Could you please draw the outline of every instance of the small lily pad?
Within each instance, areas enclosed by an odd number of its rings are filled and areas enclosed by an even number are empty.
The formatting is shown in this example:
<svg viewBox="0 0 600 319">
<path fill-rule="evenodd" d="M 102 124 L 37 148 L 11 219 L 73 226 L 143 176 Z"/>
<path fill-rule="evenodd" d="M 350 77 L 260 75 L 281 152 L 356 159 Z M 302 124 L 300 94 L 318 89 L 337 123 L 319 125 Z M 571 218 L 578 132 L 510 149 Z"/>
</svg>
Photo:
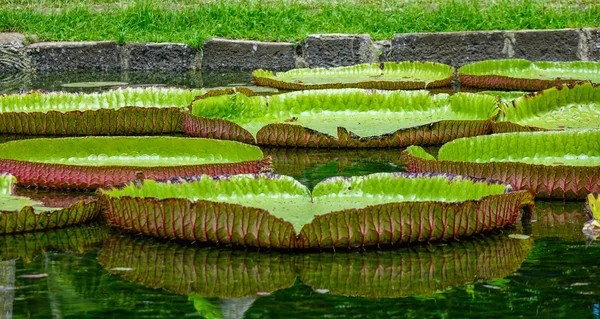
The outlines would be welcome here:
<svg viewBox="0 0 600 319">
<path fill-rule="evenodd" d="M 511 234 L 507 237 L 514 239 L 525 240 L 530 238 L 530 236 L 522 234 Z"/>
<path fill-rule="evenodd" d="M 115 86 L 119 86 L 128 85 L 128 83 L 126 82 L 76 82 L 72 83 L 69 83 L 61 84 L 62 87 L 75 88 L 89 88 L 100 87 Z"/>
</svg>

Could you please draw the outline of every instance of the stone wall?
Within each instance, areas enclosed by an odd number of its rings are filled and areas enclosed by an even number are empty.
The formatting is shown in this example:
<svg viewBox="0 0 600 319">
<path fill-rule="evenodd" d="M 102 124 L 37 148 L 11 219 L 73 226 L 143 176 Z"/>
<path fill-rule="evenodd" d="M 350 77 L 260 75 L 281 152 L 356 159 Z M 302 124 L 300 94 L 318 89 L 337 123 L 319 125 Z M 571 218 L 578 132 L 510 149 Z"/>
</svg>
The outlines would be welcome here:
<svg viewBox="0 0 600 319">
<path fill-rule="evenodd" d="M 122 45 L 113 41 L 91 42 L 42 42 L 27 45 L 24 35 L 16 33 L 0 33 L 0 73 L 74 71 L 174 71 L 183 72 L 193 70 L 251 70 L 260 68 L 278 71 L 288 70 L 297 67 L 328 67 L 387 61 L 430 61 L 444 63 L 457 67 L 472 62 L 489 59 L 523 58 L 535 61 L 600 61 L 600 29 L 594 28 L 577 29 L 461 32 L 398 34 L 391 39 L 375 41 L 367 34 L 352 35 L 344 34 L 317 34 L 308 36 L 301 43 L 265 42 L 242 40 L 213 39 L 205 41 L 201 51 L 184 44 L 172 43 L 130 43 Z"/>
</svg>

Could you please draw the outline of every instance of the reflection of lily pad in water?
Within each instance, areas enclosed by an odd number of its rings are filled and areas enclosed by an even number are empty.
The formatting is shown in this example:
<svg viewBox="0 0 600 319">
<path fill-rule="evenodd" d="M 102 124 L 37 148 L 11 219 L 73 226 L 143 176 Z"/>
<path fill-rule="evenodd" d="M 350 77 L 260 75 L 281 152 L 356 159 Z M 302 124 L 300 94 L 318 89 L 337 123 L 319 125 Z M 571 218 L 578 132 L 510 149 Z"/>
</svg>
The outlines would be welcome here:
<svg viewBox="0 0 600 319">
<path fill-rule="evenodd" d="M 41 252 L 52 251 L 69 251 L 83 253 L 86 248 L 102 243 L 109 236 L 109 227 L 104 226 L 94 223 L 90 225 L 84 225 L 68 227 L 61 229 L 48 230 L 15 234 L 7 234 L 0 236 L 0 260 L 5 260 L 17 258 L 22 258 L 27 262 L 32 260 L 35 256 Z"/>
<path fill-rule="evenodd" d="M 69 83 L 61 84 L 62 87 L 75 88 L 90 88 L 96 87 L 117 86 L 121 86 L 129 84 L 126 82 L 76 82 L 74 83 Z"/>
<path fill-rule="evenodd" d="M 290 289 L 299 276 L 300 281 L 318 293 L 379 298 L 394 298 L 435 293 L 446 288 L 462 286 L 468 283 L 500 279 L 516 271 L 533 248 L 533 240 L 512 240 L 503 235 L 440 245 L 410 247 L 399 249 L 380 251 L 355 252 L 339 251 L 335 253 L 321 252 L 301 254 L 212 248 L 184 245 L 172 242 L 161 243 L 141 237 L 121 236 L 109 238 L 98 253 L 98 260 L 102 267 L 126 280 L 153 288 L 161 288 L 175 293 L 187 295 L 193 293 L 199 297 L 235 298 L 276 295 L 279 290 Z M 116 266 L 134 269 L 126 272 L 113 270 Z"/>
</svg>

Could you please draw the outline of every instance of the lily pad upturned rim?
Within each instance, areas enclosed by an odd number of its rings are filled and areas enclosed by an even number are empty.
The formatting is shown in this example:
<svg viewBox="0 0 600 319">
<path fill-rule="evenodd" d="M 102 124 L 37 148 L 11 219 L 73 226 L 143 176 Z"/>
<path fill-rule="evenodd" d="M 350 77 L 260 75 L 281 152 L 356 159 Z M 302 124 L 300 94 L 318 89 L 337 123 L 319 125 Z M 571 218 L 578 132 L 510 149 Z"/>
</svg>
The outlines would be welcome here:
<svg viewBox="0 0 600 319">
<path fill-rule="evenodd" d="M 169 137 L 149 137 L 80 137 L 53 139 L 48 138 L 12 141 L 0 145 L 0 150 L 6 151 L 12 148 L 9 158 L 0 158 L 0 171 L 7 171 L 16 176 L 20 186 L 32 187 L 81 189 L 86 190 L 129 182 L 141 177 L 155 179 L 204 174 L 217 175 L 229 173 L 255 173 L 270 171 L 270 158 L 264 158 L 262 152 L 258 147 L 234 141 Z M 138 146 L 124 151 L 131 152 L 138 152 L 140 144 L 148 143 L 146 149 L 151 150 L 160 146 L 158 142 L 169 146 L 164 150 L 159 150 L 157 154 L 171 158 L 173 154 L 181 157 L 182 153 L 177 154 L 177 150 L 172 147 L 179 140 L 181 145 L 187 146 L 185 151 L 188 155 L 194 153 L 193 146 L 203 148 L 205 155 L 215 156 L 225 151 L 222 155 L 226 157 L 235 154 L 235 159 L 228 161 L 208 162 L 198 163 L 190 162 L 179 165 L 171 163 L 161 166 L 156 165 L 142 166 L 138 163 L 132 163 L 136 166 L 122 166 L 111 164 L 97 166 L 83 165 L 73 165 L 68 163 L 31 161 L 31 156 L 38 156 L 40 150 L 39 145 L 46 143 L 49 147 L 47 156 L 56 158 L 58 152 L 68 153 L 69 149 L 62 149 L 59 144 L 74 146 L 73 154 L 62 159 L 66 160 L 82 152 L 83 143 L 88 143 L 87 147 L 93 150 L 94 154 L 85 153 L 85 158 L 91 155 L 122 156 L 118 150 L 126 143 L 106 143 L 106 141 L 125 141 Z M 152 153 L 138 154 L 138 156 L 152 156 Z M 207 144 L 215 151 L 211 152 L 205 148 Z M 25 147 L 38 144 L 38 147 Z M 109 147 L 103 152 L 102 147 Z M 114 153 L 108 153 L 108 148 Z M 233 148 L 238 146 L 239 150 Z"/>
<path fill-rule="evenodd" d="M 519 67 L 523 69 L 538 65 L 563 65 L 567 66 L 576 65 L 593 65 L 600 68 L 596 62 L 588 61 L 557 62 L 543 61 L 531 61 L 523 59 L 504 59 L 502 60 L 487 60 L 475 62 L 460 67 L 457 72 L 460 83 L 467 86 L 493 89 L 514 90 L 537 91 L 564 84 L 573 84 L 592 81 L 581 79 L 567 78 L 543 79 L 502 75 L 502 69 L 513 67 Z M 491 71 L 475 71 L 487 68 L 491 69 Z"/>
<path fill-rule="evenodd" d="M 198 95 L 206 91 L 175 88 L 135 88 L 115 89 L 107 92 L 86 94 L 77 93 L 33 91 L 22 94 L 12 94 L 0 96 L 0 134 L 16 134 L 50 136 L 129 135 L 145 135 L 175 133 L 183 133 L 183 123 L 182 114 L 192 100 Z M 187 99 L 184 92 L 189 92 Z"/>
<path fill-rule="evenodd" d="M 236 136 L 240 140 L 266 146 L 322 148 L 332 147 L 349 148 L 370 148 L 403 147 L 411 145 L 437 145 L 462 137 L 492 133 L 493 120 L 500 110 L 497 99 L 490 95 L 482 95 L 471 93 L 460 93 L 450 96 L 446 94 L 432 95 L 426 91 L 397 91 L 365 90 L 350 88 L 291 92 L 271 97 L 264 97 L 238 90 L 231 89 L 210 91 L 194 100 L 190 105 L 190 113 L 184 117 L 184 127 L 188 135 L 202 137 L 207 127 L 212 125 L 223 127 L 219 132 L 226 132 L 227 137 Z M 385 112 L 392 112 L 396 115 L 406 113 L 407 121 L 416 123 L 395 126 L 384 122 L 384 129 L 365 131 L 364 120 L 362 124 L 359 116 L 372 116 L 373 110 L 367 109 L 372 101 L 380 106 L 381 117 L 385 119 Z M 340 123 L 336 128 L 328 124 L 312 123 L 312 118 L 317 118 L 312 104 L 322 104 L 327 106 L 317 107 L 317 112 L 335 112 L 350 111 L 357 112 L 356 123 Z M 442 111 L 446 115 L 432 118 L 431 111 L 422 114 L 423 109 L 428 107 Z M 307 123 L 298 122 L 298 118 L 309 119 Z"/>
<path fill-rule="evenodd" d="M 451 66 L 445 64 L 434 62 L 404 61 L 402 62 L 367 63 L 348 66 L 325 68 L 309 68 L 293 69 L 289 71 L 275 74 L 271 71 L 259 69 L 252 72 L 253 82 L 257 85 L 289 90 L 323 89 L 332 88 L 354 88 L 377 89 L 395 90 L 402 89 L 423 89 L 450 86 L 454 77 L 455 69 Z M 320 73 L 325 73 L 330 72 L 335 74 L 347 72 L 356 74 L 357 70 L 368 68 L 379 71 L 382 66 L 385 71 L 386 66 L 391 68 L 416 67 L 422 67 L 431 69 L 438 68 L 438 72 L 448 72 L 447 76 L 430 81 L 410 80 L 376 80 L 356 82 L 322 83 L 308 84 L 291 81 L 280 80 L 277 78 L 278 74 L 293 72 Z"/>
<path fill-rule="evenodd" d="M 568 122 L 556 123 L 559 124 L 566 124 L 558 127 L 550 127 L 537 124 L 537 126 L 527 122 L 526 120 L 532 118 L 543 118 L 544 113 L 547 113 L 560 110 L 581 104 L 587 106 L 591 103 L 596 103 L 596 108 L 600 108 L 600 84 L 593 84 L 589 82 L 582 82 L 573 84 L 563 84 L 539 91 L 530 93 L 514 99 L 501 105 L 501 111 L 498 117 L 496 124 L 501 125 L 513 125 L 521 128 L 514 131 L 551 130 L 565 130 Z M 600 122 L 597 127 L 576 127 L 572 129 L 591 129 L 600 127 Z M 568 117 L 567 112 L 560 116 Z"/>
<path fill-rule="evenodd" d="M 91 221 L 98 217 L 103 212 L 103 206 L 98 200 L 86 201 L 82 200 L 68 207 L 53 209 L 49 211 L 38 211 L 34 206 L 26 205 L 19 209 L 12 211 L 3 210 L 0 206 L 0 234 L 7 234 L 52 229 L 84 223 Z M 8 188 L 12 190 L 17 180 L 11 174 L 3 173 L 0 176 L 0 182 L 8 181 Z M 4 195 L 0 195 L 0 197 L 8 197 L 12 196 L 12 191 Z"/>
<path fill-rule="evenodd" d="M 511 140 L 521 150 L 529 149 L 524 146 L 522 141 L 514 141 L 514 136 L 524 140 L 530 136 L 539 136 L 554 143 L 558 140 L 554 135 L 573 136 L 574 141 L 585 142 L 589 140 L 578 135 L 585 134 L 600 135 L 600 130 L 589 130 L 585 131 L 566 131 L 513 133 L 499 134 L 460 139 L 446 144 L 441 148 L 437 159 L 427 154 L 419 146 L 412 146 L 403 151 L 402 155 L 406 162 L 407 172 L 430 172 L 467 175 L 484 178 L 490 178 L 507 182 L 513 185 L 517 190 L 522 189 L 530 190 L 538 198 L 583 200 L 589 192 L 600 191 L 600 165 L 586 166 L 580 166 L 556 164 L 551 165 L 537 164 L 509 161 L 474 162 L 475 161 L 446 157 L 447 150 L 462 145 L 474 145 L 478 143 L 486 147 L 492 148 L 496 151 L 502 148 L 488 141 L 493 140 Z M 569 144 L 561 144 L 560 149 L 564 150 L 565 145 L 569 146 Z M 462 151 L 461 156 L 468 154 Z M 477 154 L 483 154 L 479 150 Z"/>
<path fill-rule="evenodd" d="M 418 241 L 443 240 L 465 236 L 494 229 L 514 222 L 521 208 L 533 209 L 533 196 L 527 191 L 512 191 L 510 185 L 493 180 L 443 174 L 377 173 L 398 178 L 421 178 L 440 177 L 505 186 L 505 192 L 486 196 L 479 199 L 454 202 L 427 201 L 423 202 L 393 202 L 331 212 L 316 216 L 297 233 L 291 223 L 273 215 L 268 210 L 224 202 L 200 199 L 194 201 L 182 198 L 132 197 L 128 195 L 110 195 L 111 189 L 102 190 L 100 196 L 107 205 L 107 211 L 110 222 L 117 227 L 155 237 L 217 243 L 236 246 L 293 249 L 317 249 L 342 247 L 353 248 L 369 246 L 391 246 Z M 158 182 L 168 184 L 200 180 L 197 176 L 183 179 L 174 179 Z M 403 210 L 411 222 L 408 226 L 403 224 L 401 215 L 396 218 L 394 214 L 402 214 Z M 442 218 L 443 229 L 433 229 L 436 218 Z M 416 225 L 412 225 L 413 215 L 431 219 L 427 224 L 415 217 Z M 338 176 L 327 181 L 350 180 Z M 136 186 L 130 185 L 111 188 L 117 190 Z M 502 212 L 494 211 L 499 205 L 503 208 Z M 229 180 L 229 175 L 215 178 Z M 382 228 L 371 229 L 371 224 Z M 171 219 L 183 222 L 171 223 Z M 333 230 L 339 226 L 345 230 Z M 162 210 L 170 211 L 167 216 Z M 249 178 L 259 178 L 255 175 Z M 277 178 L 274 174 L 268 175 Z"/>
</svg>

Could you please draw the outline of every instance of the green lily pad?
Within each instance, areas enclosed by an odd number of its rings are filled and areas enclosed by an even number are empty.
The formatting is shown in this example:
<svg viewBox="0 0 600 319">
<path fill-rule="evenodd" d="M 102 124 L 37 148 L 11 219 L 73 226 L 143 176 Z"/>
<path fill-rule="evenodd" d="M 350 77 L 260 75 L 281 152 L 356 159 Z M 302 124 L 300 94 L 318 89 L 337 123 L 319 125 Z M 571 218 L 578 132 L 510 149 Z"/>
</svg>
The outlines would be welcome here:
<svg viewBox="0 0 600 319">
<path fill-rule="evenodd" d="M 441 147 L 438 154 L 438 160 L 427 155 L 418 147 L 410 147 L 403 153 L 406 158 L 406 167 L 409 172 L 431 172 L 467 175 L 504 181 L 509 183 L 517 189 L 526 189 L 532 191 L 539 198 L 584 199 L 589 192 L 600 191 L 600 130 L 590 130 L 586 131 L 530 132 L 499 134 L 454 140 Z"/>
<path fill-rule="evenodd" d="M 23 94 L 0 95 L 0 134 L 48 135 L 69 136 L 96 135 L 140 135 L 174 133 L 183 131 L 182 111 L 191 103 L 195 96 L 203 94 L 204 90 L 194 90 L 148 87 L 150 88 L 130 88 L 114 90 L 102 93 L 82 94 L 58 92 L 46 93 L 36 91 Z"/>
<path fill-rule="evenodd" d="M 510 59 L 508 60 L 490 60 L 477 62 L 463 66 L 458 71 L 459 79 L 462 84 L 469 86 L 496 89 L 512 90 L 535 91 L 541 90 L 564 84 L 573 84 L 580 81 L 589 81 L 595 83 L 600 83 L 600 64 L 596 62 L 579 61 L 573 62 L 532 62 L 527 60 L 517 59 Z"/>
<path fill-rule="evenodd" d="M 77 88 L 89 88 L 98 87 L 115 86 L 119 86 L 128 85 L 128 83 L 126 82 L 76 82 L 72 83 L 67 83 L 61 84 L 62 87 Z"/>
<path fill-rule="evenodd" d="M 83 138 L 36 139 L 7 142 L 0 145 L 0 170 L 12 173 L 18 180 L 20 185 L 53 188 L 76 188 L 90 189 L 119 184 L 142 178 L 166 178 L 204 174 L 216 175 L 230 173 L 256 173 L 270 169 L 269 159 L 262 160 L 263 155 L 258 147 L 231 141 L 169 137 L 85 137 Z"/>
<path fill-rule="evenodd" d="M 509 185 L 454 176 L 407 175 L 398 173 L 380 173 L 350 178 L 330 178 L 316 185 L 312 193 L 292 177 L 277 175 L 239 175 L 215 179 L 204 175 L 191 182 L 166 183 L 147 180 L 141 185 L 130 184 L 126 187 L 100 191 L 107 204 L 108 217 L 114 225 L 153 236 L 247 246 L 290 248 L 358 247 L 377 245 L 395 245 L 412 242 L 451 239 L 506 226 L 514 221 L 521 207 L 532 205 L 531 196 L 528 192 L 512 192 Z M 174 220 L 187 221 L 180 224 Z"/>
<path fill-rule="evenodd" d="M 454 68 L 443 64 L 428 62 L 391 62 L 368 64 L 330 68 L 296 69 L 284 72 L 274 73 L 270 71 L 261 70 L 255 70 L 252 74 L 254 82 L 258 85 L 267 86 L 290 90 L 322 89 L 333 88 L 365 88 L 388 89 L 422 89 L 449 86 L 454 76 Z"/>
<path fill-rule="evenodd" d="M 521 91 L 481 91 L 476 93 L 481 94 L 489 95 L 494 96 L 495 96 L 501 100 L 501 102 L 506 103 L 523 96 L 529 94 L 529 92 Z"/>
<path fill-rule="evenodd" d="M 269 97 L 257 96 L 250 97 L 240 93 L 229 95 L 209 95 L 192 102 L 192 116 L 186 118 L 185 127 L 188 134 L 195 136 L 202 132 L 203 125 L 194 126 L 194 122 L 210 119 L 232 121 L 255 136 L 258 144 L 280 146 L 323 147 L 394 147 L 415 144 L 440 144 L 459 137 L 479 135 L 491 132 L 491 118 L 495 117 L 498 111 L 497 99 L 493 96 L 467 93 L 461 93 L 451 96 L 444 94 L 433 95 L 426 91 L 385 91 L 349 89 L 293 92 Z"/>
<path fill-rule="evenodd" d="M 98 254 L 98 259 L 103 268 L 127 280 L 155 289 L 165 289 L 171 292 L 186 295 L 193 294 L 198 297 L 210 298 L 214 297 L 223 298 L 255 297 L 260 293 L 271 293 L 292 287 L 297 277 L 303 283 L 318 292 L 326 291 L 331 294 L 377 298 L 394 298 L 418 295 L 428 295 L 450 287 L 459 287 L 469 283 L 487 281 L 502 278 L 515 272 L 533 248 L 533 240 L 511 240 L 503 236 L 493 236 L 474 240 L 429 246 L 417 246 L 394 250 L 357 252 L 338 251 L 334 254 L 328 252 L 295 254 L 274 252 L 215 249 L 179 244 L 172 242 L 158 244 L 154 241 L 143 237 L 121 236 L 108 239 Z M 125 267 L 132 271 L 116 271 L 114 267 Z"/>
<path fill-rule="evenodd" d="M 586 83 L 569 86 L 565 85 L 552 88 L 518 98 L 503 106 L 501 115 L 498 119 L 498 121 L 514 123 L 523 126 L 537 127 L 543 129 L 595 129 L 600 128 L 600 86 Z"/>
<path fill-rule="evenodd" d="M 4 173 L 0 175 L 0 234 L 5 234 L 57 228 L 90 221 L 98 216 L 102 212 L 102 207 L 98 201 L 80 201 L 71 206 L 65 208 L 59 207 L 45 207 L 42 202 L 33 200 L 26 197 L 13 195 L 12 190 L 17 181 L 12 175 Z"/>
</svg>

